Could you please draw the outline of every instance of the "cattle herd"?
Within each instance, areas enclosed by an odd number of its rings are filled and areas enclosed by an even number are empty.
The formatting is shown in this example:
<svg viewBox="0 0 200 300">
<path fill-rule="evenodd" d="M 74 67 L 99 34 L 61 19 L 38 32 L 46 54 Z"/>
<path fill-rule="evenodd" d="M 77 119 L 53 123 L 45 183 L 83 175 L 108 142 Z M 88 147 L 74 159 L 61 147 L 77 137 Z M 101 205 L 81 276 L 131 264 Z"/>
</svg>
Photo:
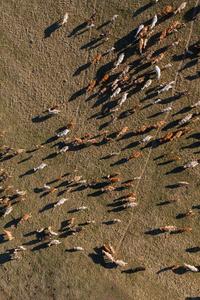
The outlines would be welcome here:
<svg viewBox="0 0 200 300">
<path fill-rule="evenodd" d="M 154 95 L 168 95 L 168 90 L 173 90 L 173 97 L 184 97 L 192 93 L 192 91 L 175 89 L 176 80 L 169 82 L 165 82 L 166 74 L 174 67 L 169 57 L 170 49 L 183 41 L 178 36 L 167 47 L 161 48 L 162 42 L 170 35 L 184 31 L 187 25 L 179 21 L 179 15 L 187 8 L 187 2 L 182 2 L 178 7 L 166 6 L 159 14 L 154 16 L 149 25 L 141 24 L 132 37 L 132 44 L 140 60 L 139 65 L 149 64 L 145 75 L 140 77 L 131 74 L 133 70 L 132 65 L 126 65 L 120 70 L 121 65 L 126 59 L 126 49 L 118 55 L 111 67 L 101 78 L 92 80 L 85 89 L 84 93 L 89 93 L 98 87 L 98 97 L 107 99 L 98 115 L 108 115 L 112 117 L 109 126 L 120 119 L 121 109 L 128 98 L 132 89 L 137 89 L 138 92 L 149 89 L 153 82 L 157 82 L 157 87 L 153 91 Z M 126 161 L 139 158 L 146 145 L 155 146 L 165 143 L 171 143 L 173 149 L 173 140 L 187 137 L 199 121 L 199 115 L 200 100 L 191 104 L 190 113 L 182 115 L 181 119 L 177 121 L 177 129 L 155 140 L 155 137 L 160 128 L 167 125 L 167 118 L 173 108 L 169 106 L 157 113 L 163 115 L 163 119 L 148 126 L 144 124 L 133 131 L 126 126 L 119 129 L 115 136 L 107 130 L 99 131 L 97 135 L 92 137 L 89 133 L 83 137 L 79 137 L 79 132 L 74 133 L 70 136 L 74 125 L 73 121 L 63 126 L 63 130 L 54 137 L 58 140 L 59 149 L 53 154 L 56 156 L 62 154 L 64 161 L 66 153 L 70 153 L 70 148 L 79 149 L 115 142 L 124 135 L 130 133 L 138 138 L 136 145 L 139 150 L 127 157 L 122 158 Z M 12 186 L 8 185 L 11 175 L 2 167 L 0 175 L 0 193 L 1 216 L 6 220 L 19 204 L 25 200 L 26 191 L 21 191 Z M 78 171 L 71 171 L 71 179 L 66 182 L 65 197 L 60 198 L 51 207 L 55 214 L 59 206 L 66 206 L 74 187 L 97 187 L 101 183 L 95 178 L 89 183 L 83 176 L 74 174 Z M 136 193 L 130 190 L 134 188 L 133 181 L 141 181 L 141 177 L 130 178 L 129 182 L 120 185 L 121 190 L 125 190 L 125 194 L 122 198 L 120 207 L 122 211 L 127 209 L 136 210 L 139 204 Z M 35 228 L 35 233 L 39 242 L 45 243 L 46 247 L 61 244 L 63 235 L 52 231 L 51 226 L 44 228 Z M 101 246 L 99 253 L 106 263 L 124 267 L 130 262 L 125 262 L 118 257 L 118 253 L 111 244 Z M 4 144 L 3 140 L 8 131 L 4 130 L 0 132 L 1 143 L 0 148 L 0 158 L 2 163 L 15 156 L 24 153 L 25 149 L 14 149 L 10 146 Z M 107 176 L 104 186 L 99 188 L 100 193 L 109 193 L 111 198 L 114 194 L 115 190 L 119 189 L 120 179 L 120 172 L 114 172 Z M 68 235 L 74 235 L 78 234 L 89 225 L 93 226 L 99 221 L 90 219 L 85 220 L 86 227 L 77 225 L 77 220 L 73 216 L 65 225 L 64 232 Z M 120 20 L 120 16 L 115 15 L 107 22 L 110 27 L 97 37 L 105 45 L 112 35 L 112 26 Z M 58 182 L 58 186 L 52 188 L 50 183 L 43 182 L 41 190 L 46 195 L 56 192 L 64 181 L 64 177 L 55 178 L 52 182 Z M 190 232 L 192 227 L 178 228 L 172 225 L 165 224 L 156 230 L 169 234 L 173 232 Z M 185 49 L 185 57 L 189 55 L 198 58 L 200 48 L 200 44 L 196 44 Z M 58 103 L 46 110 L 46 114 L 53 118 L 57 118 L 62 109 Z M 18 241 L 19 246 L 14 249 L 10 259 L 16 260 L 23 259 L 23 255 L 18 256 L 18 251 L 28 251 L 28 246 L 27 248 Z M 115 50 L 115 46 L 93 58 L 90 65 L 98 64 L 104 56 L 109 57 L 109 53 Z M 87 21 L 86 30 L 92 31 L 100 13 L 96 12 Z M 182 169 L 198 167 L 200 162 L 196 153 L 196 159 L 180 165 Z M 31 173 L 45 172 L 48 168 L 48 163 L 41 162 L 41 164 L 34 166 Z M 123 113 L 124 117 L 136 114 L 143 104 L 139 103 Z M 18 223 L 29 222 L 32 216 L 30 211 L 18 218 Z M 177 161 L 181 158 L 173 155 L 173 151 L 163 153 L 163 157 L 169 157 L 169 161 Z M 192 272 L 199 272 L 200 268 L 183 262 L 181 268 L 185 267 Z M 66 12 L 60 24 L 61 29 L 67 25 L 71 16 Z M 3 230 L 5 240 L 13 240 L 12 232 L 8 230 Z M 87 206 L 74 207 L 74 214 L 79 210 L 91 209 L 89 201 Z M 176 186 L 185 186 L 191 183 L 183 181 L 176 181 Z M 73 251 L 85 251 L 81 245 L 74 245 Z M 131 270 L 135 271 L 146 271 L 146 266 L 139 266 Z M 185 211 L 185 217 L 189 218 L 194 215 L 193 210 Z M 155 106 L 166 98 L 158 98 L 150 104 Z M 161 33 L 156 32 L 157 25 L 162 22 L 163 29 Z M 165 28 L 165 18 L 171 20 L 170 28 Z M 108 157 L 120 156 L 121 152 L 108 153 Z M 114 218 L 109 223 L 121 223 L 120 218 Z M 166 56 L 168 60 L 167 64 L 161 67 L 161 62 Z M 181 200 L 172 197 L 168 203 L 178 202 Z M 170 270 L 177 270 L 181 266 L 175 265 Z M 157 38 L 152 39 L 153 32 L 158 34 Z M 37 145 L 35 149 L 42 149 L 44 145 Z M 142 139 L 138 137 L 141 133 L 146 135 Z M 25 159 L 30 160 L 35 155 L 33 154 Z M 199 248 L 199 245 L 194 245 Z"/>
</svg>

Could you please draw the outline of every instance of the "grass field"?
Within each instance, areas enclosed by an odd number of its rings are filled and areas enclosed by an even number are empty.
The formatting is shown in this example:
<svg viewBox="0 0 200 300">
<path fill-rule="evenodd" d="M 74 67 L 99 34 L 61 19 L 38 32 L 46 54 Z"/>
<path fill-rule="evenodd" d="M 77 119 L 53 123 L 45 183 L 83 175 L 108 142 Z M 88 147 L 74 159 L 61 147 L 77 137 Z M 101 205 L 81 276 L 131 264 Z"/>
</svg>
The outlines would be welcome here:
<svg viewBox="0 0 200 300">
<path fill-rule="evenodd" d="M 5 204 L 1 204 L 0 261 L 0 299 L 89 299 L 117 300 L 124 299 L 200 299 L 199 273 L 192 273 L 183 268 L 183 262 L 200 268 L 199 230 L 200 210 L 200 166 L 183 170 L 182 166 L 194 160 L 200 160 L 200 137 L 199 122 L 185 124 L 192 132 L 173 141 L 159 144 L 159 139 L 179 128 L 178 121 L 189 113 L 198 114 L 200 108 L 189 108 L 199 100 L 200 93 L 198 53 L 184 55 L 186 46 L 194 52 L 193 45 L 199 43 L 200 29 L 199 1 L 188 0 L 186 7 L 179 15 L 159 19 L 144 54 L 140 55 L 134 36 L 139 25 L 146 22 L 149 26 L 154 15 L 161 13 L 170 3 L 173 10 L 181 4 L 180 0 L 170 1 L 162 0 L 155 4 L 148 1 L 102 0 L 97 1 L 77 0 L 72 1 L 32 0 L 9 1 L 3 0 L 1 4 L 2 25 L 1 30 L 1 71 L 0 131 L 6 131 L 1 138 L 0 148 L 4 145 L 14 148 L 13 152 L 20 148 L 27 150 L 17 156 L 1 158 L 1 166 L 11 177 L 7 183 L 0 183 L 3 189 L 9 185 L 14 187 L 1 193 L 1 197 L 14 194 L 16 189 L 26 190 L 25 201 L 13 205 L 13 211 L 4 218 Z M 110 85 L 128 63 L 131 67 L 130 75 L 152 79 L 152 84 L 147 90 L 130 86 L 128 98 L 119 110 L 112 114 L 102 114 L 104 108 L 119 103 L 122 92 L 112 102 L 108 99 L 110 92 L 99 97 L 98 92 L 102 87 Z M 151 48 L 155 51 L 153 58 L 164 50 L 165 57 L 157 64 L 161 68 L 170 62 L 173 67 L 162 72 L 160 83 L 174 81 L 176 90 L 189 90 L 190 94 L 183 97 L 176 97 L 172 89 L 158 96 L 155 92 L 158 82 L 153 66 L 149 63 L 142 65 L 141 60 Z M 38 241 L 36 230 L 49 226 L 59 234 L 58 239 L 63 243 L 49 248 L 46 241 Z M 86 93 L 85 90 L 93 80 L 99 81 L 112 67 L 120 53 L 125 53 L 125 59 L 105 85 L 96 85 L 93 90 Z M 126 267 L 117 267 L 102 256 L 101 247 L 111 243 L 116 251 L 115 257 L 128 263 Z M 68 132 L 70 150 L 62 155 L 55 154 L 63 145 L 56 136 L 70 121 L 75 124 Z M 163 29 L 170 27 L 176 19 L 187 26 L 168 36 L 159 45 L 156 41 Z M 121 199 L 130 192 L 136 193 L 138 205 L 135 209 L 121 209 Z M 71 236 L 62 228 L 62 224 L 75 217 L 75 223 L 85 229 Z M 108 186 L 108 180 L 104 177 L 118 171 L 120 182 L 113 184 L 117 190 L 106 193 L 100 190 Z M 81 138 L 88 133 L 99 142 L 88 147 L 81 147 L 74 141 L 74 136 Z M 175 225 L 177 229 L 191 227 L 192 231 L 174 234 L 160 233 L 157 229 L 167 225 Z M 165 119 L 165 125 L 148 133 L 132 134 L 142 125 L 151 125 Z M 95 187 L 67 183 L 79 175 L 89 183 L 95 179 L 99 182 Z M 95 10 L 99 13 L 93 29 L 87 30 L 86 23 Z M 97 37 L 108 28 L 112 30 L 110 39 L 103 44 Z M 95 66 L 89 63 L 99 54 L 106 53 L 113 45 L 117 50 L 103 56 Z M 13 260 L 13 250 L 22 244 L 28 250 L 19 252 L 20 260 Z M 59 103 L 60 114 L 50 117 L 46 110 Z M 61 27 L 57 26 L 66 11 L 70 13 L 68 23 Z M 47 182 L 52 188 L 57 187 L 57 191 L 48 195 L 42 186 Z M 121 185 L 140 175 L 142 180 L 131 181 L 133 187 L 125 189 Z M 153 142 L 142 144 L 137 143 L 148 134 L 153 136 Z M 53 208 L 53 204 L 63 197 L 68 197 L 68 201 L 61 206 Z M 108 130 L 108 137 L 112 137 L 115 141 L 106 141 L 98 133 Z M 137 104 L 141 107 L 128 117 L 125 112 Z M 9 242 L 2 230 L 9 230 L 15 238 Z M 33 173 L 33 169 L 43 162 L 48 166 L 44 169 Z M 33 215 L 28 221 L 18 222 L 22 216 L 29 213 Z M 127 125 L 128 131 L 117 139 L 116 134 Z M 182 41 L 175 47 L 167 48 L 179 36 Z M 130 269 L 144 266 L 146 271 L 133 273 Z M 190 185 L 178 187 L 174 185 L 179 181 L 188 181 Z M 125 160 L 138 151 L 142 153 L 137 159 Z M 190 209 L 195 213 L 190 217 L 180 217 Z M 173 107 L 171 111 L 163 114 L 158 113 L 169 106 Z M 115 13 L 119 17 L 112 24 L 108 22 Z M 180 202 L 168 204 L 169 199 L 180 198 Z M 85 251 L 71 251 L 76 246 L 84 247 Z M 113 218 L 121 219 L 122 223 L 110 224 Z M 74 211 L 84 204 L 88 210 Z M 169 269 L 174 265 L 180 266 L 177 272 Z M 177 156 L 181 159 L 168 163 L 169 159 Z M 83 225 L 88 220 L 95 220 L 95 224 Z M 168 151 L 173 151 L 172 156 L 162 157 Z M 108 157 L 111 152 L 119 152 L 118 156 Z M 159 104 L 151 105 L 158 98 L 163 99 Z M 63 181 L 51 182 L 57 177 L 63 177 Z M 43 149 L 36 149 L 36 145 L 43 145 Z M 65 191 L 71 186 L 71 190 L 66 196 Z M 119 118 L 111 124 L 113 117 Z"/>
</svg>

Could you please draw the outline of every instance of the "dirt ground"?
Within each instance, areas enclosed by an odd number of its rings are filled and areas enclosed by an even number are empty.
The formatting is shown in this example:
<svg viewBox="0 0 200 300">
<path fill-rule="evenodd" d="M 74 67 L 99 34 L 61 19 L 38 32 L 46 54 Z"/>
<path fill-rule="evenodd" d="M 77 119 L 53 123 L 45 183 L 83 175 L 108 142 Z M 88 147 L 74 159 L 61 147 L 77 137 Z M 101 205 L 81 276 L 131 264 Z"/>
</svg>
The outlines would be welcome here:
<svg viewBox="0 0 200 300">
<path fill-rule="evenodd" d="M 0 204 L 0 279 L 0 299 L 85 299 L 117 300 L 126 299 L 200 299 L 200 273 L 189 272 L 182 264 L 186 263 L 200 268 L 199 220 L 200 216 L 200 172 L 199 165 L 194 168 L 183 169 L 183 165 L 195 160 L 200 160 L 200 138 L 199 121 L 184 124 L 192 131 L 175 140 L 164 143 L 158 141 L 170 132 L 176 132 L 180 129 L 179 121 L 189 113 L 193 114 L 192 120 L 198 117 L 199 107 L 189 107 L 199 101 L 200 87 L 198 72 L 200 55 L 193 46 L 199 43 L 200 29 L 200 16 L 199 1 L 188 0 L 186 7 L 180 14 L 160 17 L 143 54 L 139 54 L 138 43 L 134 38 L 139 24 L 150 25 L 153 17 L 163 11 L 170 4 L 174 11 L 182 2 L 178 0 L 172 1 L 162 0 L 155 4 L 148 1 L 105 0 L 91 1 L 84 0 L 64 1 L 41 0 L 25 1 L 3 0 L 1 4 L 1 71 L 0 131 L 5 131 L 0 140 L 0 146 L 13 147 L 8 156 L 0 158 L 2 168 L 12 177 L 5 183 L 1 182 L 1 198 L 15 194 L 16 189 L 26 191 L 25 201 L 17 203 L 11 200 L 13 211 L 4 217 L 6 204 Z M 129 76 L 152 78 L 152 85 L 141 91 L 142 84 L 124 89 L 115 99 L 109 100 L 111 84 L 129 63 L 130 67 Z M 151 48 L 154 52 L 153 59 L 163 51 L 165 57 L 156 64 L 161 68 L 171 62 L 172 67 L 161 72 L 161 80 L 157 80 L 153 64 L 140 62 Z M 59 235 L 53 238 L 61 240 L 62 244 L 48 247 L 49 241 L 40 241 L 35 231 L 49 226 Z M 124 268 L 110 262 L 102 254 L 102 245 L 113 246 L 116 252 L 113 256 L 128 263 Z M 158 45 L 157 39 L 163 30 L 168 28 L 177 20 L 187 25 L 167 37 Z M 98 84 L 104 75 L 109 72 L 121 53 L 126 54 L 123 61 L 105 84 Z M 135 193 L 137 208 L 124 209 L 122 200 L 128 193 Z M 133 132 L 143 125 L 150 126 L 162 120 L 166 121 L 163 127 L 136 134 Z M 175 81 L 172 89 L 158 95 L 157 86 L 163 82 Z M 75 219 L 74 224 L 84 229 L 74 235 L 70 234 L 66 226 L 71 218 Z M 73 122 L 66 144 L 57 135 L 64 130 L 69 122 Z M 96 139 L 97 143 L 87 147 L 79 145 L 74 138 Z M 77 175 L 88 182 L 99 181 L 94 187 L 74 182 L 69 183 Z M 87 21 L 96 10 L 98 14 L 92 29 L 87 29 Z M 99 35 L 107 29 L 111 30 L 110 39 L 106 42 L 99 39 Z M 118 171 L 119 182 L 111 184 L 106 176 Z M 47 110 L 58 103 L 60 114 L 51 117 Z M 22 244 L 27 251 L 19 251 L 19 259 L 13 260 L 13 250 Z M 170 225 L 178 227 L 174 233 L 160 231 L 159 227 Z M 126 89 L 129 94 L 126 101 L 121 107 L 116 106 L 120 101 L 122 94 Z M 174 92 L 174 88 L 179 91 L 189 90 L 189 95 L 178 97 Z M 69 13 L 68 23 L 60 27 L 65 11 Z M 91 65 L 91 61 L 99 54 L 105 54 L 97 64 Z M 138 144 L 148 133 L 154 138 L 149 142 Z M 50 194 L 43 187 L 45 183 L 58 190 Z M 15 238 L 10 242 L 2 230 L 9 230 Z M 63 197 L 69 198 L 63 205 L 54 207 L 55 203 Z M 84 91 L 94 79 L 97 83 L 92 91 Z M 65 145 L 70 149 L 62 155 L 55 153 Z M 177 46 L 168 47 L 178 36 L 182 39 Z M 15 156 L 9 155 L 20 148 L 25 149 L 23 153 Z M 48 164 L 43 170 L 32 171 L 42 163 Z M 26 214 L 33 215 L 28 221 L 18 222 Z M 125 126 L 129 127 L 124 135 L 115 137 Z M 141 106 L 132 114 L 126 113 L 137 104 Z M 137 152 L 142 152 L 138 158 L 126 159 Z M 177 186 L 177 181 L 187 181 L 189 185 Z M 103 192 L 109 185 L 116 188 L 110 192 Z M 76 246 L 83 247 L 85 251 L 72 251 Z M 115 13 L 119 16 L 113 23 L 109 21 Z M 99 96 L 99 91 L 106 86 L 108 91 Z M 99 134 L 106 130 L 109 141 Z M 144 267 L 145 271 L 133 272 L 136 267 Z M 170 106 L 173 110 L 163 113 L 159 112 Z M 86 210 L 75 211 L 82 205 L 87 206 Z M 180 232 L 180 228 L 193 228 L 187 232 Z M 87 220 L 95 220 L 95 224 L 86 225 Z M 171 271 L 172 265 L 180 265 L 177 270 Z M 187 46 L 194 54 L 184 53 Z M 152 105 L 158 97 L 162 100 L 158 104 Z M 195 215 L 184 216 L 191 209 Z M 121 219 L 120 223 L 113 223 L 111 219 Z M 179 202 L 169 203 L 173 198 L 178 198 Z M 120 110 L 109 113 L 115 106 Z M 116 50 L 107 53 L 113 45 Z M 181 159 L 174 161 L 168 161 L 176 157 Z M 53 180 L 60 177 L 64 178 L 60 181 Z M 133 181 L 134 176 L 142 179 Z M 125 188 L 124 183 L 133 185 Z M 37 150 L 36 145 L 44 147 Z M 170 156 L 163 155 L 173 151 Z M 8 185 L 12 188 L 4 191 Z M 65 194 L 68 187 L 71 192 Z M 115 151 L 118 155 L 110 156 Z"/>
</svg>

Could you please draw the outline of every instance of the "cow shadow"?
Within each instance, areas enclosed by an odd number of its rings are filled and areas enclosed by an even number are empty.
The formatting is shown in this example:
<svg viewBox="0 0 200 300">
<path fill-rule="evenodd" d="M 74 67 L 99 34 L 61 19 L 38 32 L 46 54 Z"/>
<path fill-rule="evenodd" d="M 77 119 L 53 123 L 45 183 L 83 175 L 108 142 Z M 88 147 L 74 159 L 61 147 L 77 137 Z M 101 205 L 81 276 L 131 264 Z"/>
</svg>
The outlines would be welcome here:
<svg viewBox="0 0 200 300">
<path fill-rule="evenodd" d="M 60 19 L 45 29 L 44 34 L 44 39 L 51 36 L 51 34 L 61 27 L 61 20 L 63 19 Z"/>
<path fill-rule="evenodd" d="M 54 117 L 52 115 L 48 114 L 49 115 L 41 116 L 42 117 L 38 116 L 34 118 L 32 118 L 32 122 L 35 123 L 40 123 L 45 121 L 51 118 L 52 117 Z"/>
<path fill-rule="evenodd" d="M 187 248 L 186 251 L 187 252 L 192 253 L 196 253 L 200 251 L 200 247 L 195 247 L 191 248 Z"/>
<path fill-rule="evenodd" d="M 93 38 L 91 41 L 84 45 L 80 48 L 81 50 L 86 49 L 91 47 L 101 40 L 101 38 Z"/>
<path fill-rule="evenodd" d="M 38 211 L 41 213 L 44 211 L 49 210 L 54 208 L 54 205 L 58 202 L 54 202 L 54 203 L 47 204 L 45 207 Z"/>
<path fill-rule="evenodd" d="M 68 101 L 69 102 L 70 102 L 76 99 L 82 95 L 85 94 L 85 88 L 82 88 L 82 89 L 76 92 L 72 95 Z"/>
<path fill-rule="evenodd" d="M 185 13 L 183 17 L 187 23 L 188 22 L 194 20 L 194 18 L 195 18 L 198 13 L 199 15 L 200 9 L 200 5 L 196 6 L 198 7 L 193 7 L 186 12 Z"/>
<path fill-rule="evenodd" d="M 108 260 L 109 259 L 104 259 L 105 255 L 104 257 L 102 253 L 103 247 L 97 248 L 96 246 L 94 249 L 95 253 L 91 253 L 88 255 L 92 260 L 95 264 L 98 264 L 107 269 L 117 268 L 116 267 L 116 265 Z"/>
<path fill-rule="evenodd" d="M 14 251 L 14 249 L 10 250 L 8 250 L 5 252 L 6 253 L 0 254 L 0 265 L 2 265 L 7 262 L 11 261 L 12 259 L 11 253 L 15 252 Z"/>
<path fill-rule="evenodd" d="M 43 243 L 36 246 L 32 249 L 31 250 L 31 251 L 35 251 L 47 248 L 48 246 L 48 242 L 44 243 Z"/>
<path fill-rule="evenodd" d="M 21 178 L 25 176 L 32 175 L 34 172 L 35 174 L 34 169 L 30 169 L 32 170 L 28 170 L 26 173 L 19 175 L 19 178 Z"/>
<path fill-rule="evenodd" d="M 78 68 L 74 73 L 73 76 L 77 76 L 81 74 L 80 73 L 88 68 L 91 64 L 92 63 L 88 62 L 87 63 Z"/>
<path fill-rule="evenodd" d="M 81 30 L 87 26 L 88 22 L 87 21 L 79 25 L 75 28 L 74 28 L 70 34 L 69 33 L 68 37 L 71 37 L 75 35 Z"/>
<path fill-rule="evenodd" d="M 158 228 L 159 229 L 149 230 L 151 231 L 147 231 L 143 234 L 150 235 L 157 235 L 162 234 L 166 231 L 163 231 Z"/>
<path fill-rule="evenodd" d="M 12 226 L 15 226 L 16 229 L 19 222 L 21 219 L 22 218 L 13 218 L 12 216 L 12 220 L 5 224 L 4 228 L 8 228 Z"/>
</svg>

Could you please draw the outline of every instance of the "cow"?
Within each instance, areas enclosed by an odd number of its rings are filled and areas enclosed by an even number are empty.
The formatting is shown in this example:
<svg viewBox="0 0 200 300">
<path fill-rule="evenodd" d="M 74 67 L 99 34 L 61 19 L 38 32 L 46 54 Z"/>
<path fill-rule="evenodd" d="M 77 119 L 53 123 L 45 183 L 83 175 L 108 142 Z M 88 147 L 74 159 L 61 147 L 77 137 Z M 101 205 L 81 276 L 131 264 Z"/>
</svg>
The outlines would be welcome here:
<svg viewBox="0 0 200 300">
<path fill-rule="evenodd" d="M 159 45 L 163 39 L 164 38 L 166 37 L 167 31 L 168 30 L 164 29 L 161 34 L 158 40 Z"/>
<path fill-rule="evenodd" d="M 160 53 L 151 63 L 152 64 L 154 64 L 163 59 L 164 55 L 164 53 Z"/>
<path fill-rule="evenodd" d="M 63 22 L 62 20 L 61 26 L 62 26 L 67 23 L 68 18 L 69 14 L 66 12 L 63 17 Z"/>
<path fill-rule="evenodd" d="M 51 245 L 57 245 L 63 243 L 58 240 L 53 240 L 48 244 L 49 248 Z"/>
<path fill-rule="evenodd" d="M 183 10 L 186 6 L 187 2 L 183 2 L 177 9 L 173 11 L 173 14 L 176 14 L 181 12 L 181 10 Z"/>
</svg>

